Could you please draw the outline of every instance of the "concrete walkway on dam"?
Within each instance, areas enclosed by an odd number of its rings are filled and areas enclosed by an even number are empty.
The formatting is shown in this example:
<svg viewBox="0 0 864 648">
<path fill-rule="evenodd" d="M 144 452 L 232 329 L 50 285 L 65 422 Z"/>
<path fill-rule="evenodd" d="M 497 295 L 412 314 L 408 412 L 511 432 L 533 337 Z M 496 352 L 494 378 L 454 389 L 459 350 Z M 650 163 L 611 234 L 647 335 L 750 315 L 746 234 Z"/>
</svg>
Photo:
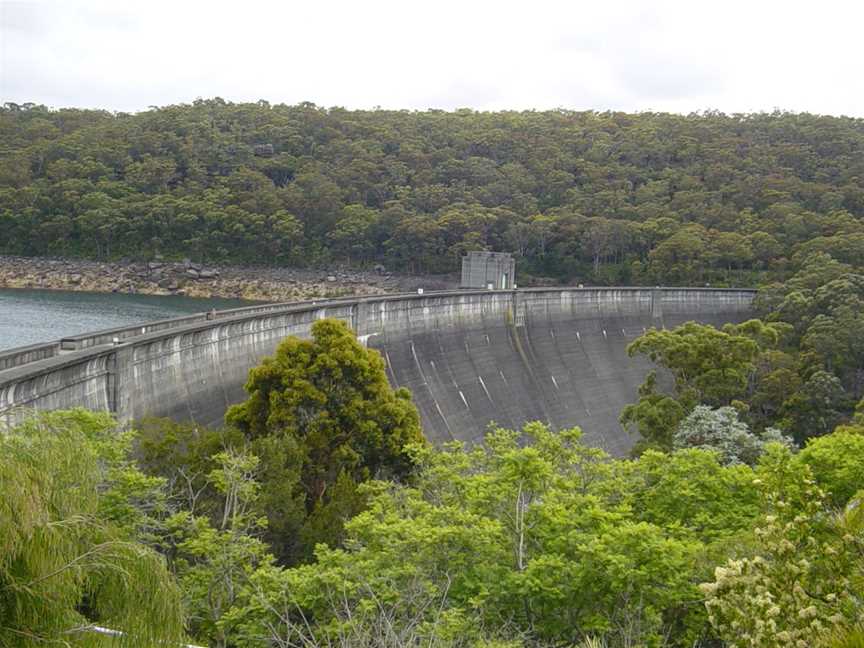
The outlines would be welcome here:
<svg viewBox="0 0 864 648">
<path fill-rule="evenodd" d="M 391 384 L 411 389 L 427 436 L 432 442 L 480 440 L 491 422 L 515 429 L 532 420 L 544 421 L 556 428 L 581 426 L 587 442 L 617 455 L 625 454 L 635 440 L 617 422 L 622 407 L 636 399 L 638 386 L 652 366 L 645 358 L 629 358 L 625 346 L 650 327 L 670 328 L 691 320 L 717 325 L 749 318 L 754 290 L 691 288 L 546 288 L 511 291 L 461 291 L 342 299 L 294 304 L 272 304 L 215 312 L 79 336 L 0 353 L 0 424 L 12 424 L 30 409 L 50 410 L 78 406 L 113 412 L 124 424 L 148 416 L 163 416 L 218 426 L 228 406 L 244 399 L 243 385 L 249 372 L 288 335 L 308 337 L 312 322 L 330 316 L 348 322 L 363 343 L 384 355 Z"/>
</svg>

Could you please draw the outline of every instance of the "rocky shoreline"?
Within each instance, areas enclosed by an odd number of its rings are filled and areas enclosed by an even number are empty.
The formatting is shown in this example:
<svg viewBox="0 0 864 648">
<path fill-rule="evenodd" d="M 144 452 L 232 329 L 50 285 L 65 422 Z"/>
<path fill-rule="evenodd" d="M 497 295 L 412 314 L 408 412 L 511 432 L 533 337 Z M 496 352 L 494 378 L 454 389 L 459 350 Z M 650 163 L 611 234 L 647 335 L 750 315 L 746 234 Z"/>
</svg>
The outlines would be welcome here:
<svg viewBox="0 0 864 648">
<path fill-rule="evenodd" d="M 20 288 L 163 295 L 178 295 L 207 298 L 211 297 L 234 298 L 255 301 L 288 301 L 349 295 L 368 295 L 414 290 L 419 287 L 438 289 L 456 287 L 453 279 L 439 277 L 419 277 L 389 274 L 380 267 L 374 272 L 346 270 L 309 270 L 305 269 L 216 266 L 197 264 L 188 260 L 181 262 L 152 261 L 148 262 L 101 262 L 71 259 L 0 256 L 0 288 Z"/>
</svg>

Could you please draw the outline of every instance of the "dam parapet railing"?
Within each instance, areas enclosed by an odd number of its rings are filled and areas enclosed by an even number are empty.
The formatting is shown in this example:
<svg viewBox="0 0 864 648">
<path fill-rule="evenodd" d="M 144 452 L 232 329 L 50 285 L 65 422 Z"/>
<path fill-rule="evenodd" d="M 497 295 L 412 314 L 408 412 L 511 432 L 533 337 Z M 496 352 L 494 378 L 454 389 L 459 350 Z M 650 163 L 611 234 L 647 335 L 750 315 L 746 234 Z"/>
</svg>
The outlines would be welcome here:
<svg viewBox="0 0 864 648">
<path fill-rule="evenodd" d="M 756 291 L 742 289 L 622 287 L 561 287 L 508 290 L 463 290 L 356 297 L 259 305 L 197 314 L 68 337 L 44 344 L 0 351 L 0 423 L 12 424 L 28 409 L 60 409 L 78 406 L 112 412 L 124 423 L 148 416 L 167 416 L 209 424 L 218 422 L 228 405 L 242 400 L 247 371 L 273 352 L 280 341 L 291 334 L 308 338 L 313 321 L 327 317 L 339 318 L 349 324 L 364 343 L 375 337 L 376 347 L 433 331 L 505 326 L 529 326 L 532 321 L 578 321 L 585 332 L 616 327 L 635 331 L 710 315 L 736 317 L 749 311 Z"/>
<path fill-rule="evenodd" d="M 282 303 L 269 303 L 231 309 L 203 311 L 176 318 L 150 321 L 142 324 L 106 329 L 69 336 L 53 341 L 4 350 L 0 350 L 0 372 L 30 363 L 59 355 L 63 352 L 77 350 L 105 344 L 112 344 L 150 333 L 178 328 L 190 324 L 251 314 L 257 314 L 282 310 L 288 307 L 301 306 L 316 303 L 312 300 Z"/>
</svg>

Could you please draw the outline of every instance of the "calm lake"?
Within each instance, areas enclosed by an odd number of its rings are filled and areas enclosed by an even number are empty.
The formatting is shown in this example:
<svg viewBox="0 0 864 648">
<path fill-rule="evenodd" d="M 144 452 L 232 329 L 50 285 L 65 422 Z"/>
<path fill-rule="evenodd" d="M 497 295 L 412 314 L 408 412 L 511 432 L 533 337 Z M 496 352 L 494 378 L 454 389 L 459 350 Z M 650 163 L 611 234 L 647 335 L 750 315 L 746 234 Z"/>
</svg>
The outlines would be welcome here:
<svg viewBox="0 0 864 648">
<path fill-rule="evenodd" d="M 252 303 L 233 299 L 201 299 L 176 296 L 158 296 L 16 289 L 0 289 L 0 350 L 48 341 L 70 335 L 184 315 L 214 309 L 223 309 L 240 307 Z"/>
</svg>

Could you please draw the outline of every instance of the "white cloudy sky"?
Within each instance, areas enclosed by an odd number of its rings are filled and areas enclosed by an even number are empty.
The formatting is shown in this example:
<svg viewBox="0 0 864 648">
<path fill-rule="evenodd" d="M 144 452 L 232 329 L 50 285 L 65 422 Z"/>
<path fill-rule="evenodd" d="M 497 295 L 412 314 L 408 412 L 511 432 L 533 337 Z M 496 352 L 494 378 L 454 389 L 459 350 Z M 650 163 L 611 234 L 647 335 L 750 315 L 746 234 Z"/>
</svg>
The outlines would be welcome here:
<svg viewBox="0 0 864 648">
<path fill-rule="evenodd" d="M 519 0 L 398 0 L 233 0 L 0 0 L 0 100 L 130 111 L 217 95 L 233 101 L 312 102 L 325 106 L 405 108 L 551 108 L 689 111 L 715 108 L 726 112 L 782 109 L 864 117 L 864 3 L 860 0 L 709 0 Z"/>
</svg>

